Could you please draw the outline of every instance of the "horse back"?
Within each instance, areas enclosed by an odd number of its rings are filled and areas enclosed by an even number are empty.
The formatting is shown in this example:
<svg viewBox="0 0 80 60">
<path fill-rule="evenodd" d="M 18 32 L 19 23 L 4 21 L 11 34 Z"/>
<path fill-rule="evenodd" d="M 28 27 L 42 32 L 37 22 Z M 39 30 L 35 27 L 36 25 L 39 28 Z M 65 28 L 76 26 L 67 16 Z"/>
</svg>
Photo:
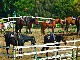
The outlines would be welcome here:
<svg viewBox="0 0 80 60">
<path fill-rule="evenodd" d="M 44 43 L 51 43 L 52 42 L 53 43 L 55 39 L 55 36 L 50 34 L 48 34 L 44 36 Z"/>
<path fill-rule="evenodd" d="M 71 17 L 65 18 L 66 22 L 65 20 L 66 24 L 70 25 L 69 24 L 75 25 L 76 19 L 71 18 L 73 17 Z"/>
</svg>

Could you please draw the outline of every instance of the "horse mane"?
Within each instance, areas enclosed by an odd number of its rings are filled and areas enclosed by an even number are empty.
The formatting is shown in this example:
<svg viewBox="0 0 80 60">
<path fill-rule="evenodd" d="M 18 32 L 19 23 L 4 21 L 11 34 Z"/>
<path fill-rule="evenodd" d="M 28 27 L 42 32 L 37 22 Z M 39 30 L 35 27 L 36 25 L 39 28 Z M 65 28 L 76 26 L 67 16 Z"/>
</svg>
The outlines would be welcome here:
<svg viewBox="0 0 80 60">
<path fill-rule="evenodd" d="M 30 23 L 35 21 L 34 17 L 33 19 L 32 17 L 29 21 Z"/>
</svg>

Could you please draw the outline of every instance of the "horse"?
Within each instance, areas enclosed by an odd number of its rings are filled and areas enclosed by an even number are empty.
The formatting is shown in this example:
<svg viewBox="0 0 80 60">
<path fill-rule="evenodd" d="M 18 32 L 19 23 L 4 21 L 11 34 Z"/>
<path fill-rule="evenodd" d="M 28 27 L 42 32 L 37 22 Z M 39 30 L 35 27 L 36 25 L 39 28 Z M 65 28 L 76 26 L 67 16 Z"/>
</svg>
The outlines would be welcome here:
<svg viewBox="0 0 80 60">
<path fill-rule="evenodd" d="M 17 32 L 13 32 L 7 31 L 9 32 L 6 32 L 5 36 L 4 34 L 6 45 L 6 47 L 10 47 L 10 43 L 11 44 L 14 46 L 24 46 L 24 43 L 30 41 L 31 41 L 31 45 L 35 45 L 36 41 L 35 42 L 35 37 L 34 36 L 30 36 L 22 34 L 19 34 L 18 32 L 18 37 L 16 33 Z M 22 53 L 22 49 L 23 48 L 19 49 L 19 53 Z M 7 54 L 9 54 L 8 50 L 10 49 L 8 48 L 6 48 Z"/>
<path fill-rule="evenodd" d="M 76 24 L 77 28 L 77 34 L 80 34 L 80 16 L 78 16 Z"/>
<path fill-rule="evenodd" d="M 57 34 L 56 35 L 53 33 L 51 33 L 44 36 L 44 44 L 49 43 L 54 43 L 54 41 L 59 42 L 62 40 L 66 46 L 67 43 L 63 35 Z M 50 48 L 48 47 L 42 47 L 41 51 L 44 51 L 44 49 L 48 50 Z M 61 44 L 56 44 L 54 45 L 59 46 Z M 48 56 L 48 53 L 46 53 L 46 56 Z M 59 49 L 59 47 L 56 48 Z M 57 53 L 58 55 L 58 52 Z"/>
<path fill-rule="evenodd" d="M 71 24 L 72 25 L 76 25 L 77 29 L 77 35 L 79 31 L 80 20 L 80 16 L 79 16 L 75 18 L 71 17 L 69 17 L 65 18 L 65 22 L 66 26 L 65 29 L 67 33 L 68 31 L 69 25 Z"/>
<path fill-rule="evenodd" d="M 22 18 L 24 17 L 17 19 L 15 25 L 15 32 L 18 32 L 18 29 L 20 33 L 23 26 L 26 26 L 26 31 L 28 34 L 28 30 L 29 28 L 29 33 L 33 33 L 31 31 L 32 24 L 37 24 L 35 25 L 39 24 L 38 19 L 36 18 L 31 18 L 26 17 Z"/>
<path fill-rule="evenodd" d="M 1 21 L 0 26 L 0 27 L 1 34 L 3 29 L 5 31 L 4 27 L 5 28 L 4 22 L 3 24 Z"/>
<path fill-rule="evenodd" d="M 49 23 L 50 22 L 47 23 L 46 21 L 42 22 L 41 28 L 41 32 L 44 36 L 45 35 L 45 31 L 44 31 L 48 26 L 48 28 L 52 28 L 52 32 L 54 32 L 54 28 L 56 27 L 56 24 L 60 23 L 63 30 L 63 23 L 61 19 L 60 18 L 56 18 L 58 19 L 53 20 Z"/>
</svg>

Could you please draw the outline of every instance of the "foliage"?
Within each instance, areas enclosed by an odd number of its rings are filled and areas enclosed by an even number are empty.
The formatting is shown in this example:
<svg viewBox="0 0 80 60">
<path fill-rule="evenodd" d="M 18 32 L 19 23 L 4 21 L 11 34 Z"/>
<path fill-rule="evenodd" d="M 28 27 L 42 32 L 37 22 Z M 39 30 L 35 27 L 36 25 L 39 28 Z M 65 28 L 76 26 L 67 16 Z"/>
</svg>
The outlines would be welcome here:
<svg viewBox="0 0 80 60">
<path fill-rule="evenodd" d="M 28 15 L 36 16 L 47 17 L 60 18 L 64 18 L 70 16 L 78 16 L 80 12 L 80 0 L 0 0 L 0 9 L 1 7 L 0 12 L 1 13 L 0 16 L 3 17 L 13 16 L 14 11 L 16 14 L 16 16 L 22 15 L 23 17 L 25 15 L 30 16 Z"/>
</svg>

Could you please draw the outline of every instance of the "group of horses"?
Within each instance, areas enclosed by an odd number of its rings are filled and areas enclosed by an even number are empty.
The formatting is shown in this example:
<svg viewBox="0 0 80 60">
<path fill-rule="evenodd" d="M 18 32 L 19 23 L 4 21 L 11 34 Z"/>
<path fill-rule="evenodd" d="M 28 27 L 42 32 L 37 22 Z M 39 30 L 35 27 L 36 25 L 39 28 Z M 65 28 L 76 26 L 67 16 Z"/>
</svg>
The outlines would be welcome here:
<svg viewBox="0 0 80 60">
<path fill-rule="evenodd" d="M 44 34 L 45 34 L 45 29 L 47 28 L 51 28 L 52 30 L 53 33 L 54 31 L 55 26 L 56 28 L 56 24 L 60 23 L 62 28 L 62 29 L 66 30 L 67 33 L 68 31 L 69 25 L 71 24 L 72 25 L 76 25 L 77 29 L 77 34 L 79 34 L 79 32 L 80 26 L 79 28 L 80 24 L 80 16 L 74 18 L 72 17 L 68 17 L 63 20 L 59 18 L 54 19 L 50 19 L 50 21 L 49 22 L 43 21 L 41 24 L 41 33 Z M 39 18 L 34 17 L 36 18 L 29 17 L 31 18 L 26 17 L 22 17 L 17 19 L 16 18 L 15 28 L 15 32 L 21 32 L 22 27 L 25 26 L 26 26 L 26 33 L 32 33 L 31 28 L 33 23 L 34 24 L 38 25 L 39 24 L 38 19 Z M 3 29 L 4 28 L 4 24 L 2 23 L 0 23 L 0 29 Z M 65 27 L 63 26 L 66 25 Z M 29 29 L 29 30 L 28 31 L 28 29 Z"/>
<path fill-rule="evenodd" d="M 34 24 L 38 25 L 39 23 L 37 18 L 35 18 L 29 17 L 31 18 L 25 17 L 21 17 L 23 18 L 17 19 L 15 24 L 16 26 L 15 27 L 15 31 L 18 32 L 18 30 L 21 34 L 21 30 L 23 26 L 26 26 L 26 33 L 32 33 L 31 30 L 32 24 Z M 29 32 L 28 30 L 29 28 Z"/>
<path fill-rule="evenodd" d="M 36 24 L 37 26 L 39 24 L 38 19 L 39 18 L 34 17 L 36 18 L 31 18 L 23 17 L 25 18 L 22 17 L 18 19 L 17 18 L 15 25 L 15 32 L 9 32 L 4 35 L 5 37 L 6 46 L 10 46 L 11 43 L 13 46 L 18 46 L 16 45 L 21 46 L 23 46 L 26 41 L 31 41 L 31 44 L 35 45 L 36 41 L 34 36 L 28 36 L 27 34 L 27 36 L 23 34 L 21 34 L 21 30 L 23 26 L 26 26 L 26 31 L 27 33 L 29 28 L 29 32 L 32 33 L 31 30 L 32 24 Z M 79 31 L 80 26 L 79 28 L 80 22 L 80 16 L 75 19 L 73 19 L 73 17 L 64 18 L 66 19 L 63 21 L 59 18 L 55 19 L 54 21 L 52 18 L 48 24 L 46 21 L 42 22 L 41 29 L 41 33 L 44 34 L 45 34 L 44 30 L 48 27 L 48 28 L 52 28 L 52 31 L 53 33 L 48 34 L 44 36 L 44 44 L 47 43 L 55 42 L 53 41 L 56 40 L 58 42 L 60 42 L 62 39 L 63 43 L 64 41 L 66 45 L 66 40 L 65 40 L 63 35 L 54 35 L 54 29 L 56 26 L 56 24 L 60 23 L 63 30 L 64 26 L 65 23 L 66 25 L 65 30 L 69 31 L 68 30 L 70 24 L 78 26 L 77 27 L 77 33 L 78 35 Z M 8 48 L 6 48 L 7 52 L 8 55 Z M 43 51 L 45 47 L 43 47 L 42 50 Z M 22 50 L 21 48 L 20 50 Z"/>
<path fill-rule="evenodd" d="M 21 31 L 22 27 L 25 26 L 26 26 L 26 31 L 27 33 L 29 28 L 29 32 L 31 32 L 31 28 L 32 24 L 36 24 L 37 26 L 38 22 L 38 19 L 36 18 L 29 18 L 29 19 L 25 17 L 20 17 L 22 18 L 16 19 L 15 26 L 15 31 L 11 32 L 13 31 L 6 31 L 6 33 L 4 34 L 6 45 L 6 47 L 10 47 L 10 43 L 11 44 L 14 46 L 24 46 L 24 43 L 30 41 L 31 41 L 31 45 L 35 45 L 36 41 L 34 36 L 29 36 L 25 34 L 22 34 Z M 22 53 L 22 48 L 20 48 L 19 51 L 19 53 Z M 8 48 L 6 48 L 7 54 L 9 54 L 8 50 L 10 49 Z M 1 24 L 1 27 L 3 27 L 3 24 Z"/>
<path fill-rule="evenodd" d="M 49 22 L 47 23 L 46 21 L 42 22 L 41 31 L 42 34 L 45 34 L 45 29 L 47 28 L 51 28 L 52 30 L 53 33 L 54 31 L 55 26 L 56 28 L 56 24 L 60 23 L 63 31 L 64 30 L 65 30 L 67 34 L 68 30 L 68 29 L 71 23 L 71 25 L 76 25 L 77 29 L 77 34 L 79 34 L 80 26 L 80 16 L 77 17 L 68 17 L 63 20 L 59 18 L 53 20 L 52 18 L 52 20 L 49 24 Z M 65 24 L 65 28 L 64 26 Z"/>
</svg>

